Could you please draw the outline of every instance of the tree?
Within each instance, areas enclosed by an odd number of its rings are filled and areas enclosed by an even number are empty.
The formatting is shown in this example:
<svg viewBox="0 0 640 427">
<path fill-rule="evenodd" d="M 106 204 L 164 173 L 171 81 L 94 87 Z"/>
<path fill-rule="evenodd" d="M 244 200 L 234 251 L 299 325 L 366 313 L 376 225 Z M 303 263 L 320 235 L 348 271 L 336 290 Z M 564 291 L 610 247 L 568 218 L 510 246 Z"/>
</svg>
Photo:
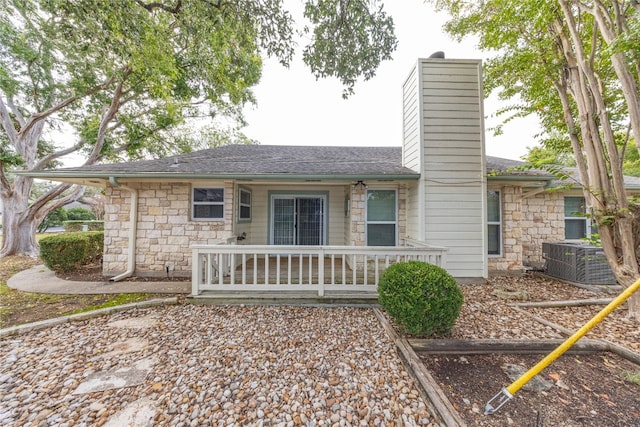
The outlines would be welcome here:
<svg viewBox="0 0 640 427">
<path fill-rule="evenodd" d="M 99 0 L 2 0 L 0 5 L 0 198 L 2 202 L 4 235 L 0 255 L 22 254 L 37 255 L 35 229 L 48 213 L 80 197 L 84 189 L 60 184 L 30 203 L 33 179 L 23 176 L 11 177 L 13 171 L 36 171 L 55 167 L 70 155 L 82 156 L 84 165 L 154 156 L 159 157 L 200 147 L 204 143 L 176 132 L 182 126 L 189 129 L 191 121 L 206 119 L 211 123 L 231 122 L 233 130 L 242 125 L 241 107 L 254 99 L 250 88 L 259 81 L 263 55 L 276 56 L 284 66 L 291 60 L 295 46 L 296 24 L 280 0 L 163 0 L 155 2 L 144 0 L 103 1 Z M 345 84 L 345 95 L 351 94 L 358 77 L 371 78 L 381 61 L 388 59 L 396 44 L 392 20 L 375 1 L 339 0 L 305 0 L 305 17 L 310 21 L 303 29 L 311 41 L 304 51 L 304 59 L 317 77 L 335 77 Z M 56 144 L 53 135 L 58 130 L 72 130 L 74 137 L 63 145 Z M 233 131 L 215 134 L 223 141 L 235 136 Z"/>
<path fill-rule="evenodd" d="M 571 155 L 565 152 L 560 152 L 544 145 L 539 147 L 528 148 L 528 153 L 522 159 L 535 167 L 540 168 L 548 165 L 575 166 L 575 161 Z"/>
<path fill-rule="evenodd" d="M 575 167 L 576 163 L 572 152 L 568 152 L 564 150 L 560 150 L 552 145 L 548 145 L 548 140 L 541 140 L 541 147 L 536 147 L 528 148 L 528 153 L 522 157 L 523 160 L 538 168 L 543 168 L 547 165 L 560 165 L 564 166 Z M 630 142 L 622 157 L 623 161 L 622 170 L 624 175 L 640 177 L 640 156 L 635 144 Z"/>
<path fill-rule="evenodd" d="M 38 226 L 37 232 L 43 233 L 52 227 L 58 227 L 63 225 L 64 221 L 68 221 L 67 212 L 64 208 L 60 207 L 48 213 L 43 220 Z"/>
<path fill-rule="evenodd" d="M 95 216 L 92 211 L 86 208 L 80 207 L 73 207 L 66 211 L 67 216 L 67 220 L 72 221 L 90 221 L 95 220 Z"/>
<path fill-rule="evenodd" d="M 624 154 L 632 140 L 640 141 L 640 108 L 638 86 L 640 75 L 640 7 L 637 1 L 577 0 L 557 0 L 553 2 L 496 0 L 480 2 L 456 0 L 435 0 L 436 7 L 449 12 L 452 18 L 446 25 L 447 31 L 459 38 L 473 34 L 479 36 L 480 49 L 491 50 L 496 53 L 486 64 L 485 75 L 488 92 L 497 91 L 504 100 L 518 95 L 521 102 L 504 110 L 515 116 L 537 114 L 547 134 L 563 134 L 575 159 L 585 197 L 593 212 L 605 253 L 618 282 L 629 287 L 640 275 L 640 206 L 625 193 L 623 178 L 623 164 Z M 630 314 L 640 319 L 640 295 L 635 295 L 629 302 Z"/>
</svg>

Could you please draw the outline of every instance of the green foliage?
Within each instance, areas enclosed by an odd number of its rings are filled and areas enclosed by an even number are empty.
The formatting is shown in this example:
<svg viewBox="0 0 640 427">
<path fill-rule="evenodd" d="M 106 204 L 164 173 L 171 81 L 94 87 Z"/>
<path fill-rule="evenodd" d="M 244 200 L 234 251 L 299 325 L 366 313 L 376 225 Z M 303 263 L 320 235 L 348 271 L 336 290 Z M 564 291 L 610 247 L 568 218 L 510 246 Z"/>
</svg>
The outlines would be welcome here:
<svg viewBox="0 0 640 427">
<path fill-rule="evenodd" d="M 164 4 L 160 2 L 84 0 L 28 0 L 0 2 L 0 93 L 17 104 L 19 110 L 39 112 L 65 104 L 59 118 L 75 129 L 80 138 L 79 148 L 87 155 L 98 155 L 99 159 L 139 158 L 145 156 L 160 157 L 177 153 L 171 143 L 172 129 L 189 122 L 191 118 L 227 121 L 243 125 L 242 107 L 254 99 L 251 89 L 260 80 L 263 55 L 273 56 L 288 66 L 296 47 L 296 23 L 280 0 L 248 0 L 215 4 L 200 0 L 185 0 Z M 357 77 L 371 78 L 382 61 L 389 59 L 397 44 L 392 21 L 378 2 L 345 2 L 334 0 L 307 0 L 305 4 L 305 16 L 309 21 L 303 32 L 311 35 L 310 44 L 304 49 L 303 58 L 317 77 L 338 77 L 345 86 L 345 93 L 352 93 Z M 41 140 L 41 155 L 54 151 L 52 145 Z M 116 107 L 111 116 L 105 114 L 105 105 Z M 65 103 L 70 97 L 78 97 L 77 102 Z"/>
<path fill-rule="evenodd" d="M 437 266 L 417 261 L 393 264 L 383 274 L 378 287 L 379 301 L 382 306 L 409 334 L 423 336 L 447 334 L 451 331 L 460 312 L 463 301 L 463 295 L 454 278 L 443 269 Z"/>
<path fill-rule="evenodd" d="M 91 220 L 87 221 L 83 220 L 76 220 L 74 221 L 64 221 L 63 225 L 66 232 L 91 231 L 100 231 L 104 230 L 104 221 Z M 88 229 L 83 230 L 85 226 Z"/>
<path fill-rule="evenodd" d="M 67 219 L 70 221 L 90 221 L 95 220 L 95 216 L 92 211 L 86 208 L 80 207 L 75 207 L 67 210 Z"/>
<path fill-rule="evenodd" d="M 625 175 L 640 177 L 640 154 L 636 146 L 635 142 L 632 140 L 628 142 L 628 144 L 623 151 L 624 155 L 623 162 L 623 171 Z"/>
<path fill-rule="evenodd" d="M 363 75 L 366 81 L 374 76 L 377 68 L 382 61 L 391 59 L 391 54 L 398 44 L 393 32 L 394 27 L 392 18 L 385 13 L 382 6 L 376 1 L 367 2 L 332 0 L 315 0 L 306 2 L 304 14 L 314 26 L 313 30 L 305 27 L 307 33 L 312 33 L 312 43 L 304 49 L 303 58 L 316 77 L 334 76 L 339 78 L 345 86 L 344 98 L 353 93 L 353 88 L 358 77 Z"/>
<path fill-rule="evenodd" d="M 38 227 L 38 232 L 41 233 L 45 232 L 49 228 L 62 226 L 63 222 L 68 220 L 67 211 L 63 208 L 58 208 L 48 214 L 43 220 Z"/>
<path fill-rule="evenodd" d="M 570 143 L 564 139 L 561 143 L 558 138 L 548 138 L 542 141 L 542 147 L 537 147 L 529 148 L 529 152 L 521 158 L 527 162 L 538 168 L 543 168 L 547 165 L 560 165 L 572 167 L 576 166 L 575 158 L 570 150 Z M 622 170 L 624 175 L 633 176 L 640 176 L 640 155 L 635 143 L 631 140 L 624 149 L 620 148 L 621 155 L 623 155 L 623 159 Z M 624 145 L 624 142 L 619 145 Z"/>
<path fill-rule="evenodd" d="M 114 295 L 105 302 L 97 304 L 88 305 L 81 308 L 73 311 L 67 314 L 77 314 L 96 310 L 104 308 L 114 307 L 122 305 L 127 304 L 143 301 L 150 299 L 150 294 L 134 293 L 128 293 L 126 294 L 118 294 Z"/>
<path fill-rule="evenodd" d="M 206 145 L 251 141 L 239 131 L 244 125 L 243 108 L 255 101 L 252 89 L 260 80 L 264 56 L 274 57 L 288 66 L 297 47 L 295 36 L 304 33 L 312 36 L 302 58 L 317 77 L 333 76 L 345 84 L 345 93 L 351 93 L 358 77 L 371 78 L 382 61 L 389 58 L 396 45 L 392 21 L 378 1 L 305 0 L 305 15 L 308 22 L 301 32 L 282 0 L 209 1 L 201 0 L 160 1 L 122 0 L 2 0 L 0 6 L 0 149 L 0 174 L 5 175 L 15 169 L 32 172 L 56 167 L 69 155 L 83 156 L 84 165 L 148 158 L 160 158 L 193 150 Z M 35 201 L 30 192 L 34 179 L 18 175 L 13 183 L 0 182 L 4 199 L 13 198 L 15 203 L 5 203 L 5 209 L 12 209 L 10 229 L 20 236 L 18 229 L 32 230 L 34 219 L 46 214 L 52 200 L 72 201 L 73 197 L 64 191 L 71 185 L 62 184 Z M 33 243 L 5 238 L 1 250 L 3 254 L 34 253 Z M 203 122 L 216 127 L 205 140 L 195 137 Z M 65 138 L 64 146 L 48 139 L 60 129 L 75 137 Z"/>
<path fill-rule="evenodd" d="M 70 271 L 81 265 L 87 264 L 100 258 L 103 252 L 104 238 L 104 232 L 77 232 L 73 233 L 63 233 L 45 237 L 40 240 L 40 256 L 46 266 L 51 269 L 57 272 L 63 272 Z"/>
<path fill-rule="evenodd" d="M 536 167 L 550 165 L 575 166 L 575 160 L 570 152 L 558 151 L 548 147 L 546 144 L 542 147 L 537 147 L 529 148 L 527 155 L 523 156 L 522 159 Z"/>
<path fill-rule="evenodd" d="M 626 380 L 640 386 L 640 371 L 637 371 L 633 372 L 625 372 L 624 376 Z"/>
</svg>

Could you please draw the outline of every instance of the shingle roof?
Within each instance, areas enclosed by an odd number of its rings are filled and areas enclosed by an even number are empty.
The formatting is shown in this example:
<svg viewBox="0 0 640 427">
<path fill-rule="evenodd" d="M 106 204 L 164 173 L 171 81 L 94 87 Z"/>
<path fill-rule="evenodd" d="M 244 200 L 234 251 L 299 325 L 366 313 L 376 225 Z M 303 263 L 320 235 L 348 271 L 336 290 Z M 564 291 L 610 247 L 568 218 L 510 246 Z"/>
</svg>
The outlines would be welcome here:
<svg viewBox="0 0 640 427">
<path fill-rule="evenodd" d="M 242 175 L 286 175 L 357 176 L 361 175 L 378 176 L 390 175 L 416 177 L 417 173 L 410 169 L 402 166 L 401 157 L 401 149 L 396 147 L 280 146 L 270 145 L 229 145 L 161 159 L 113 164 L 105 164 L 62 169 L 56 172 L 84 172 L 89 174 L 102 172 L 117 173 L 189 174 L 202 175 L 210 174 L 235 176 Z"/>
<path fill-rule="evenodd" d="M 554 180 L 553 185 L 558 186 L 570 184 L 574 183 L 574 184 L 578 185 L 579 181 L 579 172 L 578 168 L 574 167 L 565 167 L 562 171 L 573 179 L 570 181 Z M 630 189 L 640 189 L 640 177 L 637 177 L 625 175 L 623 178 L 625 188 Z"/>
<path fill-rule="evenodd" d="M 537 169 L 528 169 L 523 167 L 527 164 L 525 162 L 514 160 L 495 157 L 490 156 L 486 156 L 486 173 L 490 176 L 515 176 L 538 177 L 542 177 L 547 178 L 551 176 L 548 172 Z"/>
<path fill-rule="evenodd" d="M 155 160 L 98 165 L 25 173 L 27 175 L 53 179 L 60 178 L 123 177 L 146 177 L 161 178 L 165 177 L 234 178 L 250 177 L 288 179 L 303 179 L 307 178 L 322 179 L 416 179 L 420 176 L 417 172 L 402 166 L 402 147 L 291 146 L 269 145 L 228 145 Z M 490 179 L 517 179 L 550 181 L 554 179 L 553 185 L 566 185 L 567 182 L 556 181 L 553 175 L 543 170 L 521 168 L 527 163 L 509 159 L 486 156 L 486 170 Z M 625 177 L 625 182 L 628 188 L 640 188 L 640 178 Z M 577 172 L 572 168 L 564 168 L 569 173 L 577 176 Z"/>
</svg>

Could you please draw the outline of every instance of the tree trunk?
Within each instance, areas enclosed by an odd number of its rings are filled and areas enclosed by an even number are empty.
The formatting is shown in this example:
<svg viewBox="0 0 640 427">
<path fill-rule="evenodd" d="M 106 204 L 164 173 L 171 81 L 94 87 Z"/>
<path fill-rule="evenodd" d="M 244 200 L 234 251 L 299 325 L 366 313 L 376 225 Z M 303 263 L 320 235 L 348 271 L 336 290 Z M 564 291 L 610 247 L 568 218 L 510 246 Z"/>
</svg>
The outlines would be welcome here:
<svg viewBox="0 0 640 427">
<path fill-rule="evenodd" d="M 636 244 L 633 231 L 634 214 L 630 212 L 621 169 L 616 169 L 620 163 L 610 116 L 608 112 L 602 83 L 593 67 L 593 58 L 584 50 L 574 15 L 575 10 L 570 7 L 569 0 L 559 0 L 564 16 L 564 25 L 559 20 L 551 29 L 558 41 L 559 54 L 563 56 L 566 66 L 556 86 L 562 102 L 568 129 L 576 127 L 566 97 L 568 89 L 574 100 L 579 116 L 582 145 L 572 142 L 575 158 L 579 159 L 584 155 L 586 162 L 578 162 L 584 197 L 593 210 L 594 217 L 598 223 L 601 242 L 609 264 L 619 284 L 627 288 L 640 276 L 640 270 L 635 252 Z M 628 301 L 629 315 L 640 320 L 640 295 L 635 295 Z"/>
<path fill-rule="evenodd" d="M 30 212 L 28 208 L 28 196 L 21 194 L 16 190 L 8 197 L 3 193 L 1 197 L 3 209 L 2 221 L 3 233 L 2 246 L 0 250 L 0 257 L 11 255 L 25 255 L 36 257 L 39 255 L 39 248 L 35 237 L 37 226 L 39 222 Z"/>
</svg>

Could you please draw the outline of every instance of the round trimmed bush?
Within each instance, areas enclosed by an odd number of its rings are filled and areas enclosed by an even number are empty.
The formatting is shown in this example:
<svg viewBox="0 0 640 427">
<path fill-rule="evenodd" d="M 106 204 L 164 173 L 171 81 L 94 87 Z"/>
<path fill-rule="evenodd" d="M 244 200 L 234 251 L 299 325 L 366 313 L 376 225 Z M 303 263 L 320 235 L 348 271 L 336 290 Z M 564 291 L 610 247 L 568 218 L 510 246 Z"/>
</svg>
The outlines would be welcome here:
<svg viewBox="0 0 640 427">
<path fill-rule="evenodd" d="M 379 303 L 393 319 L 410 334 L 419 336 L 440 335 L 449 333 L 453 327 L 458 316 L 463 302 L 463 295 L 454 278 L 445 270 L 440 267 L 420 261 L 410 261 L 395 264 L 389 267 L 381 277 L 378 287 Z"/>
</svg>

